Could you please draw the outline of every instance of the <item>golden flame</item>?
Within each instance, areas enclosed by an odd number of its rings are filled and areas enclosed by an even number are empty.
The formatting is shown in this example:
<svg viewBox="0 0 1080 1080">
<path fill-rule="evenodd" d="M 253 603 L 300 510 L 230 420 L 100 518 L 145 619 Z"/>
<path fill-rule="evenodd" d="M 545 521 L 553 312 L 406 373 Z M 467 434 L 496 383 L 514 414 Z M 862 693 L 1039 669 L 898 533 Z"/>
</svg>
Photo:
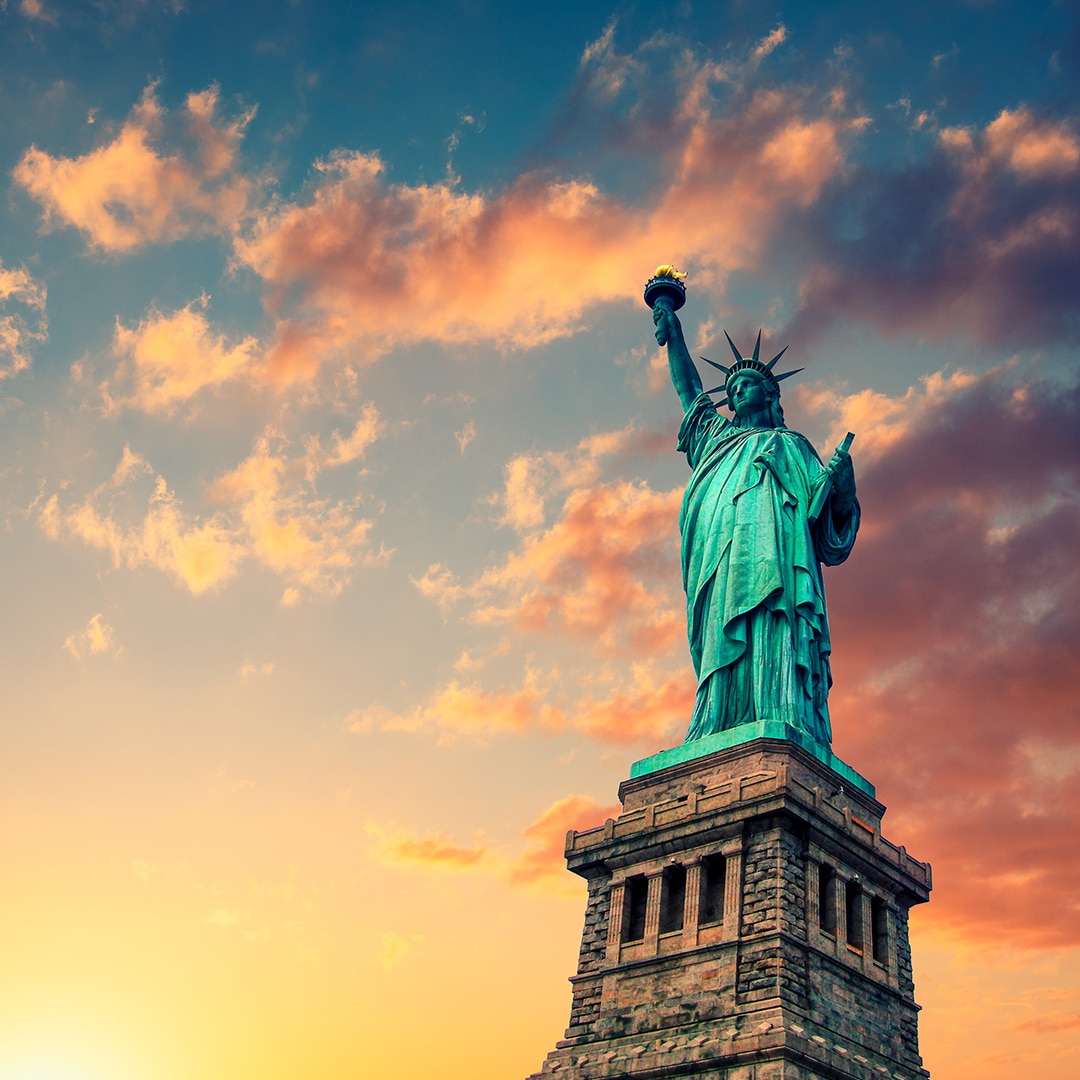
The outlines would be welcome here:
<svg viewBox="0 0 1080 1080">
<path fill-rule="evenodd" d="M 687 277 L 687 273 L 678 271 L 672 264 L 665 264 L 657 267 L 653 277 L 658 278 L 670 278 L 679 280 L 683 280 Z"/>
</svg>

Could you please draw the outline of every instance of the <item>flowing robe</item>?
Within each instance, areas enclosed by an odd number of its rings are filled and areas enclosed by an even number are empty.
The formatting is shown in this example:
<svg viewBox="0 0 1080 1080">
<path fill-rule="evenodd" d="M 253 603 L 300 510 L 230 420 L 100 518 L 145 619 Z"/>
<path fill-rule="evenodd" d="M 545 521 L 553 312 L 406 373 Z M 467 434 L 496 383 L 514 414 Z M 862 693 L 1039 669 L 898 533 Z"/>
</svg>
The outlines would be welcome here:
<svg viewBox="0 0 1080 1080">
<path fill-rule="evenodd" d="M 828 475 L 808 439 L 785 428 L 743 428 L 721 416 L 707 394 L 700 395 L 685 414 L 678 440 L 693 472 L 684 496 L 680 517 L 683 581 L 687 599 L 688 638 L 699 687 L 686 741 L 759 720 L 779 720 L 806 731 L 827 749 L 832 741 L 826 698 L 831 681 L 829 664 L 830 642 L 821 566 L 842 563 L 853 546 L 859 523 L 858 502 L 847 521 L 835 522 L 828 501 L 813 529 L 806 518 L 811 500 Z"/>
</svg>

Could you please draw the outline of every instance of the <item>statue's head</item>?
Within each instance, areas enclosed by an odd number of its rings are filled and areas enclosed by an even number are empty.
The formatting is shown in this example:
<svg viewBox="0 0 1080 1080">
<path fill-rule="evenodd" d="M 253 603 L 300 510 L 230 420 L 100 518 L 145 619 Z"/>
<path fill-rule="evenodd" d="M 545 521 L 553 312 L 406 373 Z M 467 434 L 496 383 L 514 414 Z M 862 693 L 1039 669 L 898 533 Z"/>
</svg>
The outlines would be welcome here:
<svg viewBox="0 0 1080 1080">
<path fill-rule="evenodd" d="M 774 376 L 773 368 L 786 351 L 786 347 L 766 364 L 759 360 L 761 332 L 759 331 L 752 357 L 743 357 L 726 332 L 725 336 L 735 357 L 735 363 L 729 367 L 707 360 L 705 361 L 725 374 L 724 398 L 718 402 L 718 406 L 730 405 L 741 419 L 750 411 L 759 412 L 761 408 L 760 395 L 753 395 L 755 401 L 744 408 L 736 402 L 735 388 L 739 380 L 760 388 L 767 399 L 773 426 L 784 427 L 783 413 L 780 404 L 780 381 L 803 370 L 797 369 Z M 716 387 L 710 394 L 722 388 Z"/>
<path fill-rule="evenodd" d="M 777 382 L 769 372 L 760 370 L 760 365 L 748 366 L 732 371 L 725 384 L 726 399 L 738 420 L 755 422 L 764 426 L 784 427 L 783 413 L 780 403 L 780 391 Z M 769 417 L 767 424 L 761 417 L 765 414 Z"/>
</svg>

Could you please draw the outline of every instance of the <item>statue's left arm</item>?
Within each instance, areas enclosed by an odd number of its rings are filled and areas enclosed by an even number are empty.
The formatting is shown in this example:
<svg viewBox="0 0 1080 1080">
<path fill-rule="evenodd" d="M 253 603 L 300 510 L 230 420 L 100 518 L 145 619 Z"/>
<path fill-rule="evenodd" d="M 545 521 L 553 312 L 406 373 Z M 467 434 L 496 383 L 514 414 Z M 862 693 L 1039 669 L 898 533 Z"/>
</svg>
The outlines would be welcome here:
<svg viewBox="0 0 1080 1080">
<path fill-rule="evenodd" d="M 831 474 L 832 488 L 825 511 L 818 520 L 814 532 L 815 547 L 820 561 L 826 565 L 837 565 L 846 559 L 854 544 L 860 521 L 860 509 L 857 497 L 853 466 L 849 452 L 838 449 L 834 457 Z"/>
<path fill-rule="evenodd" d="M 834 518 L 839 524 L 850 517 L 856 498 L 856 489 L 853 466 L 850 455 L 846 450 L 837 449 L 832 466 L 832 482 L 833 488 L 830 500 L 830 508 Z"/>
</svg>

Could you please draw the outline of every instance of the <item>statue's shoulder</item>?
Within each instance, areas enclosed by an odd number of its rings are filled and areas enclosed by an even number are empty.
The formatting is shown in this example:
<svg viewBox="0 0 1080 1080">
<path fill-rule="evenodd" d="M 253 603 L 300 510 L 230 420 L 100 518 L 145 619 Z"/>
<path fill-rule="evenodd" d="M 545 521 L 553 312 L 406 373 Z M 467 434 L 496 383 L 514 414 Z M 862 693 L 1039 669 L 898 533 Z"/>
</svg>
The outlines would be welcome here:
<svg viewBox="0 0 1080 1080">
<path fill-rule="evenodd" d="M 786 442 L 804 456 L 820 464 L 821 460 L 813 444 L 808 437 L 785 426 L 786 427 L 775 429 L 784 436 Z"/>
<path fill-rule="evenodd" d="M 730 422 L 717 411 L 716 404 L 707 393 L 701 392 L 685 412 L 679 431 L 677 449 L 692 459 L 697 456 L 702 441 L 722 434 L 725 427 L 731 427 Z"/>
</svg>

